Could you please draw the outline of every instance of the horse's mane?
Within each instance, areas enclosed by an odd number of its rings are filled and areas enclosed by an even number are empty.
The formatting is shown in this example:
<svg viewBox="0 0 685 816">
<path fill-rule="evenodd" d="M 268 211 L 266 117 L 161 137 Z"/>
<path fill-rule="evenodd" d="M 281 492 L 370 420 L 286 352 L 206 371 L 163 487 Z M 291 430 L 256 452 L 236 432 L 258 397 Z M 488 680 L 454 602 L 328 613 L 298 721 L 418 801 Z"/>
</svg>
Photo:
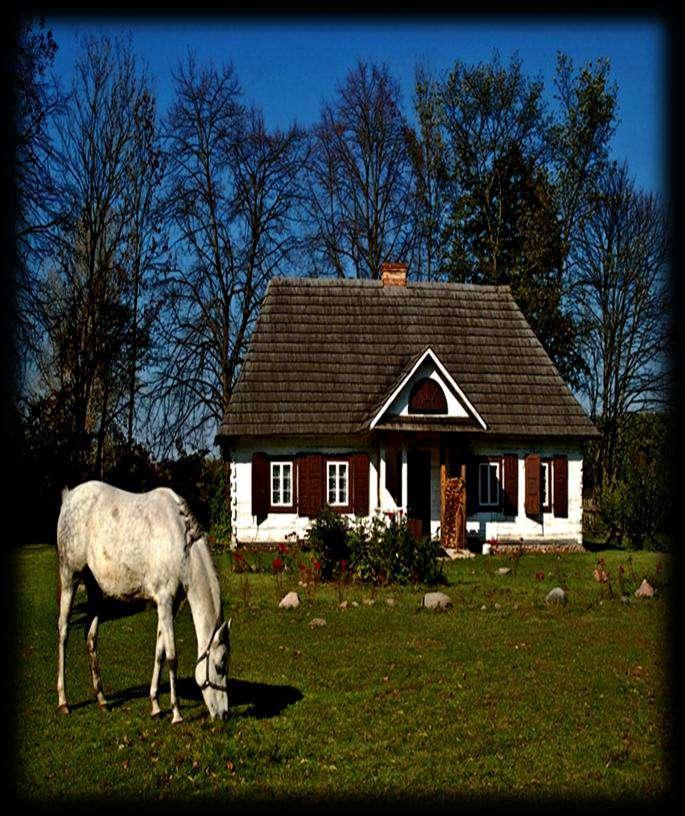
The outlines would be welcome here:
<svg viewBox="0 0 685 816">
<path fill-rule="evenodd" d="M 179 507 L 179 511 L 184 523 L 185 531 L 185 546 L 187 552 L 197 540 L 204 537 L 204 531 L 190 509 L 186 501 L 181 497 L 177 495 L 175 497 Z"/>
</svg>

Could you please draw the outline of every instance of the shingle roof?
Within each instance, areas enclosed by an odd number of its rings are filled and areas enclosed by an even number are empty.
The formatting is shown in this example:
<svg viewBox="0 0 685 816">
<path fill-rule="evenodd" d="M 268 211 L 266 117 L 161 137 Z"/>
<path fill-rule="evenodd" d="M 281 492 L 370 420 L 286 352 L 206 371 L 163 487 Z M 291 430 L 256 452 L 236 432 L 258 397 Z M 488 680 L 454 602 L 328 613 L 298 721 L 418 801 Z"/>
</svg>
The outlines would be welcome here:
<svg viewBox="0 0 685 816">
<path fill-rule="evenodd" d="M 598 432 L 567 387 L 512 298 L 509 287 L 438 283 L 408 283 L 406 287 L 384 286 L 380 281 L 362 280 L 274 278 L 269 285 L 243 368 L 218 435 L 224 436 L 288 434 L 345 434 L 366 432 L 374 414 L 400 376 L 423 349 L 430 346 L 489 427 L 485 434 L 575 436 L 592 436 Z M 453 430 L 477 428 L 456 424 Z"/>
</svg>

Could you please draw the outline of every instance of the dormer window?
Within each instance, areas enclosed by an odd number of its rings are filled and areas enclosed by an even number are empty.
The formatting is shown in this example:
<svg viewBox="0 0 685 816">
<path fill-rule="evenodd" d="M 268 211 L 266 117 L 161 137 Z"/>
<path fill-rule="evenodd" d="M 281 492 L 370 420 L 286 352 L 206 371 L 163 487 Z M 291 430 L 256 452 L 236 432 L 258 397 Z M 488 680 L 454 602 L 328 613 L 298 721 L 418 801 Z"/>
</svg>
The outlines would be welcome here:
<svg viewBox="0 0 685 816">
<path fill-rule="evenodd" d="M 412 389 L 409 398 L 409 413 L 414 414 L 447 414 L 447 401 L 443 389 L 434 379 L 426 377 L 418 381 Z"/>
</svg>

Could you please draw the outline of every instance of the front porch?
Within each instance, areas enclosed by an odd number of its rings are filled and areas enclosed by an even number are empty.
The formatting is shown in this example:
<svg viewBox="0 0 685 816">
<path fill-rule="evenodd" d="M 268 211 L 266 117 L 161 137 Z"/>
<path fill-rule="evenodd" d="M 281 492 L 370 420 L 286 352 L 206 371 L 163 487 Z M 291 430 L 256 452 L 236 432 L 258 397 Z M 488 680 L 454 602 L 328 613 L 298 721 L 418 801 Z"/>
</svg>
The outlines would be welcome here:
<svg viewBox="0 0 685 816">
<path fill-rule="evenodd" d="M 420 432 L 379 432 L 376 442 L 376 505 L 380 512 L 401 512 L 406 518 L 415 536 L 439 536 L 443 547 L 462 548 L 466 546 L 467 489 L 476 490 L 476 485 L 467 485 L 467 462 L 474 456 L 469 443 L 464 437 L 455 438 L 456 434 Z"/>
</svg>

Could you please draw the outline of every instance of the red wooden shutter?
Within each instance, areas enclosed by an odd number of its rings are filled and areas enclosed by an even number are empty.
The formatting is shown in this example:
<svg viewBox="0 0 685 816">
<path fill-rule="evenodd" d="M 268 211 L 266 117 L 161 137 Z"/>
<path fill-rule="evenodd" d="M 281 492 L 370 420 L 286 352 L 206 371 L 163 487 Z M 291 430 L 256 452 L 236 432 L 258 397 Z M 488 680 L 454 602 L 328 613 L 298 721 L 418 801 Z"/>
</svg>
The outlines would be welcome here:
<svg viewBox="0 0 685 816">
<path fill-rule="evenodd" d="M 555 516 L 564 518 L 568 516 L 568 464 L 566 455 L 555 455 L 553 459 L 553 480 L 554 490 L 553 499 Z"/>
<path fill-rule="evenodd" d="M 309 454 L 298 457 L 298 515 L 314 517 L 323 507 L 324 484 L 323 471 L 323 458 L 321 454 Z"/>
<path fill-rule="evenodd" d="M 350 457 L 353 484 L 352 493 L 352 509 L 355 514 L 366 516 L 369 512 L 369 457 L 367 453 L 358 453 Z"/>
<path fill-rule="evenodd" d="M 540 455 L 530 454 L 525 458 L 525 510 L 527 515 L 532 516 L 536 516 L 540 515 Z"/>
<path fill-rule="evenodd" d="M 478 509 L 478 484 L 479 472 L 477 459 L 466 463 L 466 507 L 467 517 L 476 513 Z"/>
<path fill-rule="evenodd" d="M 503 511 L 506 515 L 515 516 L 518 514 L 518 458 L 516 454 L 504 454 L 504 486 Z"/>
<path fill-rule="evenodd" d="M 268 514 L 270 484 L 269 463 L 267 455 L 261 452 L 255 452 L 252 456 L 252 515 L 263 518 Z"/>
</svg>

